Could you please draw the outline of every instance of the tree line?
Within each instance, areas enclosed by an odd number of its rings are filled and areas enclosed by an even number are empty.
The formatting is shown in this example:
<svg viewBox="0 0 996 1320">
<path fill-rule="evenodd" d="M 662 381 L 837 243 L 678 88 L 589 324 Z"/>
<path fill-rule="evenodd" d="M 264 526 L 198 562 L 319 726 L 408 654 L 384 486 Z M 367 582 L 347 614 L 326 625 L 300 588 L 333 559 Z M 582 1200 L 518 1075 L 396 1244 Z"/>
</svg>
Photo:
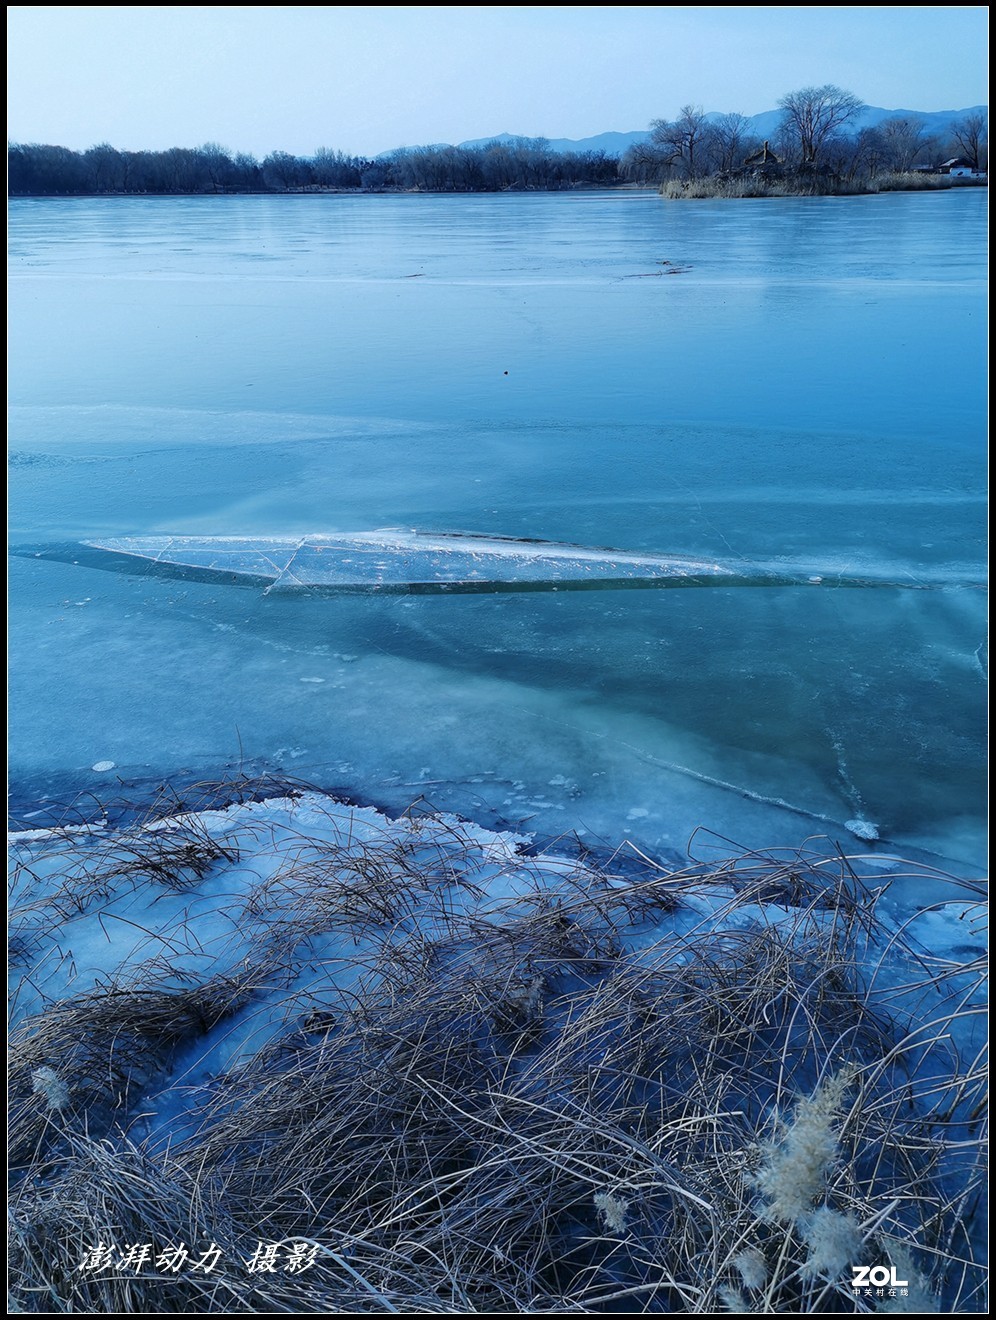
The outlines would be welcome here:
<svg viewBox="0 0 996 1320">
<path fill-rule="evenodd" d="M 620 183 L 619 160 L 600 151 L 555 152 L 544 139 L 494 140 L 481 147 L 428 146 L 402 149 L 371 160 L 323 147 L 307 158 L 276 150 L 261 160 L 244 153 L 232 153 L 216 144 L 159 151 L 120 152 L 105 142 L 80 153 L 57 145 L 8 144 L 8 191 L 11 196 L 44 195 L 272 193 L 330 190 L 468 192 L 607 186 Z"/>
<path fill-rule="evenodd" d="M 157 151 L 119 151 L 105 142 L 80 152 L 56 145 L 8 144 L 8 191 L 11 196 L 126 194 L 282 193 L 333 190 L 368 191 L 484 192 L 664 184 L 671 180 L 689 181 L 735 171 L 764 147 L 746 116 L 736 113 L 708 117 L 698 106 L 685 105 L 674 120 L 654 119 L 647 139 L 616 158 L 602 151 L 558 152 L 543 138 L 497 139 L 481 146 L 429 146 L 401 149 L 371 160 L 324 147 L 307 157 L 276 150 L 260 161 L 248 153 L 233 153 L 216 143 Z M 935 166 L 954 155 L 966 157 L 976 169 L 986 168 L 987 117 L 973 113 L 951 123 L 946 134 L 932 134 L 917 116 L 896 116 L 870 128 L 849 131 L 863 104 L 851 93 L 830 84 L 786 94 L 779 103 L 782 116 L 771 148 L 781 163 L 798 170 L 820 170 L 848 180 Z"/>
</svg>

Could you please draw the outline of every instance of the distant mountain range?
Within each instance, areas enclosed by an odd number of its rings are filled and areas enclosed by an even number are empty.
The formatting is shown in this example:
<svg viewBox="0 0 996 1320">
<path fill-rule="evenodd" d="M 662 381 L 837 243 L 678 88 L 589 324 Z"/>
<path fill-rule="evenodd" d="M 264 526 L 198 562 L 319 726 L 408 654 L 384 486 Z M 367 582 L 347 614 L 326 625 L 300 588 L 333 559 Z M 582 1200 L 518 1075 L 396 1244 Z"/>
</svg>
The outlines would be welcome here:
<svg viewBox="0 0 996 1320">
<path fill-rule="evenodd" d="M 952 121 L 974 113 L 987 113 L 989 107 L 977 105 L 963 109 L 930 112 L 865 106 L 850 124 L 850 132 L 873 126 L 893 117 L 909 117 L 923 121 L 927 135 L 946 133 Z M 550 149 L 556 152 L 574 152 L 601 151 L 610 156 L 621 156 L 631 145 L 648 140 L 650 134 L 649 129 L 626 132 L 607 132 L 581 139 L 555 138 L 547 139 Z M 775 137 L 782 118 L 782 111 L 776 109 L 746 117 L 753 132 L 761 140 Z M 481 147 L 493 142 L 513 141 L 527 135 L 500 133 L 491 137 L 465 141 L 456 145 L 467 148 Z M 721 112 L 709 112 L 705 117 L 711 121 L 722 117 Z"/>
</svg>

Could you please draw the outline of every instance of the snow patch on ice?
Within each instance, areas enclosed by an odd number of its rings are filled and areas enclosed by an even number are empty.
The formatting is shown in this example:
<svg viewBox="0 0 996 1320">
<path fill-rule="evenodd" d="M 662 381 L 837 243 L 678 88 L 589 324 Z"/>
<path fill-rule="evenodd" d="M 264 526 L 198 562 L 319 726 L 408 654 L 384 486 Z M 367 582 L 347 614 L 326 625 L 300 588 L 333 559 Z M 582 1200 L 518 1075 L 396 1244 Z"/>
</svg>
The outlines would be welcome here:
<svg viewBox="0 0 996 1320">
<path fill-rule="evenodd" d="M 851 819 L 845 822 L 845 826 L 855 837 L 867 841 L 875 841 L 881 838 L 877 827 L 874 823 L 860 819 Z"/>
</svg>

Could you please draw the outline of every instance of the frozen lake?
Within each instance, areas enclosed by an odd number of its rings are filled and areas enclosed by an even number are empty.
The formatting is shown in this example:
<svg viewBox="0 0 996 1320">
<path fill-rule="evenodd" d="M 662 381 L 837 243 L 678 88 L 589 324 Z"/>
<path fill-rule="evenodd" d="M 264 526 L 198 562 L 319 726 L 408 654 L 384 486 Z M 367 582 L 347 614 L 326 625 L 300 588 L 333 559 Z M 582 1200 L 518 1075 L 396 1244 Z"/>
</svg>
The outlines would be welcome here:
<svg viewBox="0 0 996 1320">
<path fill-rule="evenodd" d="M 108 794 L 123 780 L 180 774 L 212 778 L 241 763 L 267 766 L 395 808 L 419 797 L 488 825 L 637 843 L 653 853 L 681 853 L 700 824 L 745 847 L 795 844 L 825 832 L 856 849 L 845 822 L 873 822 L 887 852 L 927 851 L 969 870 L 984 859 L 986 722 L 984 573 L 986 518 L 987 298 L 985 189 L 942 195 L 672 203 L 645 192 L 536 195 L 24 200 L 10 203 L 10 538 L 14 546 L 141 535 L 286 537 L 398 527 L 547 539 L 653 555 L 815 563 L 829 571 L 910 583 L 871 591 L 773 588 L 303 599 L 213 583 L 136 577 L 49 560 L 10 559 L 10 781 L 19 813 L 85 786 Z"/>
</svg>

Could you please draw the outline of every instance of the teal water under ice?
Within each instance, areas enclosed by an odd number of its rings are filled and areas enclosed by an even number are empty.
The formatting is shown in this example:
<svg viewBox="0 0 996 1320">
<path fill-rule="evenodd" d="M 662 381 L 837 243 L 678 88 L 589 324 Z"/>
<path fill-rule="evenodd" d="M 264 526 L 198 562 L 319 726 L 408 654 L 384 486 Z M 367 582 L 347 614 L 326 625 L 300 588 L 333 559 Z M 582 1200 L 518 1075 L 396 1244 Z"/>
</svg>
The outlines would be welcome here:
<svg viewBox="0 0 996 1320">
<path fill-rule="evenodd" d="M 698 824 L 745 846 L 792 845 L 817 832 L 859 847 L 846 822 L 874 823 L 884 851 L 927 850 L 971 868 L 983 858 L 985 807 L 985 596 L 987 307 L 985 189 L 936 195 L 675 203 L 641 192 L 536 195 L 24 200 L 10 204 L 10 540 L 15 546 L 145 535 L 282 537 L 399 527 L 547 539 L 647 554 L 768 563 L 784 560 L 908 584 L 866 592 L 778 588 L 301 599 L 232 586 L 105 573 L 89 564 L 10 559 L 10 774 L 15 797 L 175 773 L 218 775 L 242 758 L 393 806 L 420 796 L 487 822 L 681 852 Z"/>
</svg>

